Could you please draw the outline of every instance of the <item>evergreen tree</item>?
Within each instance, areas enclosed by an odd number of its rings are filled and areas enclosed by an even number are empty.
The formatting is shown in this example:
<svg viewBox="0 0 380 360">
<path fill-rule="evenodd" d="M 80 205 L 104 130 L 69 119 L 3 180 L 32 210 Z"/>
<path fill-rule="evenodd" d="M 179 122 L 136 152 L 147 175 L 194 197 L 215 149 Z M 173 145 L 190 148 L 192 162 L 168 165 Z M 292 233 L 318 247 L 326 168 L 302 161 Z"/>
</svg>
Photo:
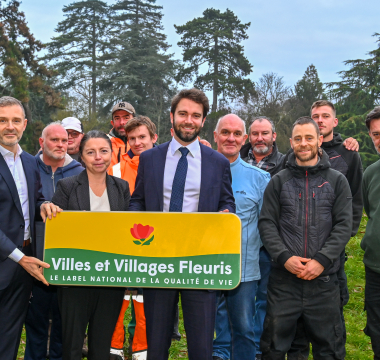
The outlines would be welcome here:
<svg viewBox="0 0 380 360">
<path fill-rule="evenodd" d="M 298 81 L 294 87 L 294 98 L 293 104 L 294 108 L 293 115 L 295 119 L 302 116 L 306 116 L 310 115 L 310 108 L 313 103 L 317 100 L 326 99 L 326 96 L 324 92 L 323 85 L 319 78 L 317 70 L 312 63 L 306 70 L 301 80 Z"/>
<path fill-rule="evenodd" d="M 212 110 L 214 113 L 217 109 L 218 96 L 223 94 L 223 98 L 228 98 L 235 99 L 243 96 L 246 100 L 252 92 L 254 87 L 252 81 L 246 78 L 252 71 L 252 66 L 248 60 L 244 55 L 244 49 L 240 42 L 249 38 L 245 31 L 250 27 L 250 23 L 243 24 L 232 11 L 228 9 L 224 12 L 211 8 L 205 10 L 202 17 L 196 18 L 181 26 L 174 25 L 178 34 L 181 35 L 181 41 L 177 44 L 183 48 L 183 60 L 185 64 L 178 73 L 177 80 L 184 83 L 192 80 L 195 75 L 196 78 L 194 84 L 195 87 L 205 90 L 212 90 L 213 94 L 213 99 Z M 206 74 L 199 74 L 200 68 L 203 64 L 208 64 L 208 70 Z"/>
<path fill-rule="evenodd" d="M 98 0 L 85 0 L 78 1 L 64 7 L 65 20 L 59 22 L 55 30 L 59 35 L 52 38 L 52 40 L 48 45 L 49 52 L 45 59 L 50 60 L 59 73 L 61 82 L 60 86 L 62 90 L 73 90 L 79 95 L 88 94 L 88 101 L 89 105 L 88 112 L 89 117 L 96 114 L 98 105 L 98 82 L 106 61 L 109 57 L 109 39 L 111 32 L 109 20 L 110 12 L 108 6 L 105 2 Z"/>
<path fill-rule="evenodd" d="M 119 0 L 113 7 L 115 14 L 113 20 L 119 26 L 115 34 L 113 58 L 107 69 L 106 75 L 101 87 L 103 91 L 103 99 L 105 103 L 104 111 L 109 111 L 116 101 L 123 100 L 128 101 L 134 106 L 137 113 L 150 117 L 156 123 L 161 142 L 166 133 L 170 137 L 170 128 L 169 111 L 170 101 L 175 91 L 173 84 L 175 62 L 167 51 L 170 47 L 166 41 L 166 36 L 163 32 L 161 6 L 155 5 L 155 0 Z"/>
<path fill-rule="evenodd" d="M 39 103 L 39 108 L 47 114 L 53 112 L 57 108 L 61 107 L 61 101 L 60 94 L 54 90 L 49 81 L 55 74 L 37 59 L 38 54 L 44 46 L 40 41 L 36 40 L 28 28 L 24 13 L 19 10 L 20 2 L 12 0 L 7 3 L 4 1 L 0 1 L 0 53 L 2 76 L 0 79 L 0 90 L 2 95 L 10 95 L 20 100 L 24 106 L 27 119 L 31 122 L 37 111 L 32 111 L 32 102 Z"/>
<path fill-rule="evenodd" d="M 337 129 L 344 137 L 354 137 L 360 142 L 360 153 L 364 167 L 366 167 L 378 159 L 377 153 L 374 149 L 373 145 L 364 122 L 366 116 L 374 107 L 380 103 L 380 34 L 375 33 L 377 48 L 368 53 L 369 58 L 363 59 L 348 60 L 343 63 L 350 68 L 339 72 L 342 80 L 338 82 L 332 82 L 327 84 L 329 91 L 329 97 L 337 103 L 335 104 L 339 121 Z"/>
</svg>

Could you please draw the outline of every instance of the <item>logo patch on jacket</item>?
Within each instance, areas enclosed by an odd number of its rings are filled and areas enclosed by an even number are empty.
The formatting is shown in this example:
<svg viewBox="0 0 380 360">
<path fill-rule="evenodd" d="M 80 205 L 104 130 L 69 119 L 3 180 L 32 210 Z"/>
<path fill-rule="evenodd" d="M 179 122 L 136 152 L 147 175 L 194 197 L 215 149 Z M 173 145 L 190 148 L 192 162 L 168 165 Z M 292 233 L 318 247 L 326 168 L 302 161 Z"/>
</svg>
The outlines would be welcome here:
<svg viewBox="0 0 380 360">
<path fill-rule="evenodd" d="M 328 184 L 327 180 L 326 182 L 325 182 L 318 186 L 320 188 L 324 186 L 326 184 Z"/>
</svg>

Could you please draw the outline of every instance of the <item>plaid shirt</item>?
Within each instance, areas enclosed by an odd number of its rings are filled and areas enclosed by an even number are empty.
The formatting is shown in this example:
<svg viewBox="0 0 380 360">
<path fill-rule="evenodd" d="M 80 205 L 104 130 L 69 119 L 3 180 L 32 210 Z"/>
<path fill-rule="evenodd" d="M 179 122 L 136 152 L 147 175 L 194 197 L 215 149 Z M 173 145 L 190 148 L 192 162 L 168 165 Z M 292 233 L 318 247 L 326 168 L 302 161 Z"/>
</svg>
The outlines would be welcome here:
<svg viewBox="0 0 380 360">
<path fill-rule="evenodd" d="M 258 162 L 256 160 L 253 151 L 252 147 L 249 151 L 248 155 L 248 159 L 247 162 L 251 165 L 257 167 L 266 171 L 268 171 L 269 168 L 272 168 L 276 165 L 273 163 L 268 161 L 272 154 L 272 152 L 267 156 Z"/>
</svg>

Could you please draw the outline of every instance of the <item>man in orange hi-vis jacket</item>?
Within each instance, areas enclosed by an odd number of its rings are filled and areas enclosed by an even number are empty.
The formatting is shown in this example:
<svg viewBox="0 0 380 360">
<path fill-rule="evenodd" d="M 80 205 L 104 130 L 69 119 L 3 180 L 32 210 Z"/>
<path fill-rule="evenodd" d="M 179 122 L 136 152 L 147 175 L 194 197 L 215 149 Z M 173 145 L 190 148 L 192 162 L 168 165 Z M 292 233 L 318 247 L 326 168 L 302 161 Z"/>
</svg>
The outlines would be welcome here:
<svg viewBox="0 0 380 360">
<path fill-rule="evenodd" d="M 112 128 L 108 135 L 111 141 L 112 145 L 112 156 L 111 161 L 110 168 L 121 161 L 121 157 L 130 149 L 127 139 L 125 131 L 125 126 L 129 120 L 135 116 L 135 110 L 131 104 L 125 101 L 121 101 L 114 105 L 112 109 L 112 118 L 111 122 Z"/>
<path fill-rule="evenodd" d="M 120 161 L 109 169 L 109 174 L 123 179 L 128 181 L 131 194 L 134 190 L 139 162 L 139 155 L 146 150 L 151 149 L 157 140 L 156 127 L 152 121 L 147 117 L 141 115 L 129 120 L 125 127 L 125 131 L 130 148 L 125 154 L 121 156 Z M 133 303 L 136 319 L 136 325 L 132 345 L 132 360 L 145 360 L 147 357 L 147 344 L 146 335 L 145 316 L 143 304 L 143 294 L 132 295 Z M 123 322 L 126 311 L 129 305 L 130 294 L 127 290 L 116 326 L 111 343 L 110 359 L 119 360 L 124 359 L 123 348 L 125 333 Z"/>
</svg>

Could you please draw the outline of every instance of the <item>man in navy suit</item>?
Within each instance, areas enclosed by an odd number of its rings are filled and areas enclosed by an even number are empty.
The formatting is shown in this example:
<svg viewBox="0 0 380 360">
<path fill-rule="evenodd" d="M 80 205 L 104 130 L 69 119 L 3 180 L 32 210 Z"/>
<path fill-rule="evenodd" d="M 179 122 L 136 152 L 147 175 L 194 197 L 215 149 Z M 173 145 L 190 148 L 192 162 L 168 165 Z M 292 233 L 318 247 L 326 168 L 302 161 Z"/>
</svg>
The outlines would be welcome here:
<svg viewBox="0 0 380 360">
<path fill-rule="evenodd" d="M 40 176 L 35 158 L 22 150 L 18 144 L 26 127 L 27 122 L 21 102 L 11 97 L 0 97 L 0 233 L 0 360 L 12 360 L 16 359 L 23 323 L 25 318 L 32 287 L 32 276 L 48 285 L 42 274 L 42 267 L 46 269 L 49 265 L 33 257 L 36 248 L 34 220 L 36 215 L 40 213 L 43 220 L 54 215 L 61 210 L 51 203 L 45 203 L 42 194 Z"/>
<path fill-rule="evenodd" d="M 202 91 L 196 89 L 183 90 L 173 98 L 170 114 L 174 135 L 171 141 L 158 146 L 141 154 L 135 190 L 130 203 L 130 211 L 219 212 L 235 212 L 235 205 L 231 185 L 230 162 L 221 154 L 199 143 L 198 135 L 204 124 L 209 107 L 208 99 Z M 148 350 L 148 360 L 166 360 L 171 343 L 171 338 L 176 307 L 180 292 L 190 360 L 212 360 L 212 353 L 215 319 L 215 292 L 200 290 L 157 289 L 144 289 L 144 307 L 146 318 Z"/>
</svg>

